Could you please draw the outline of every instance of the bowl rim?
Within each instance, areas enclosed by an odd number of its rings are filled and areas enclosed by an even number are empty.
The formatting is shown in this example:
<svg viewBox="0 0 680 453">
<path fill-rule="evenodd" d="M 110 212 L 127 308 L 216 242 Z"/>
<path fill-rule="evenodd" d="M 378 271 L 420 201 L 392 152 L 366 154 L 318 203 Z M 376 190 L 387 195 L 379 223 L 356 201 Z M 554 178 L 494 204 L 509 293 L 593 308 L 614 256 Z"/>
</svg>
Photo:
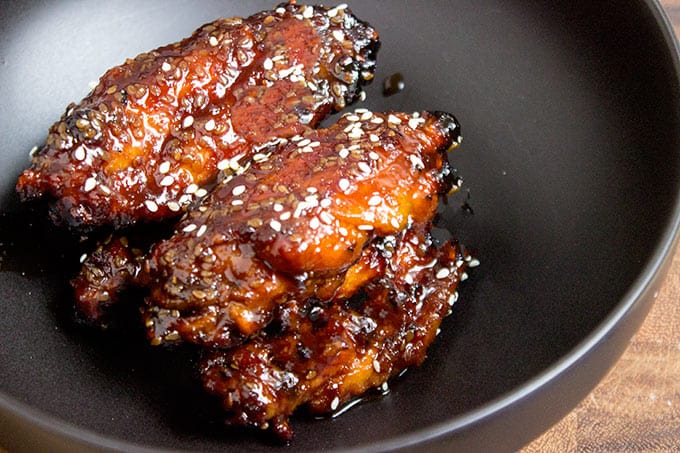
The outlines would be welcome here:
<svg viewBox="0 0 680 453">
<path fill-rule="evenodd" d="M 669 221 L 663 230 L 657 243 L 642 270 L 611 313 L 586 337 L 561 358 L 539 374 L 495 399 L 482 405 L 476 409 L 431 426 L 375 443 L 353 446 L 345 451 L 385 451 L 407 448 L 459 432 L 467 428 L 490 419 L 497 414 L 519 403 L 538 390 L 546 386 L 568 372 L 586 355 L 605 339 L 621 321 L 627 317 L 640 304 L 645 294 L 664 274 L 664 265 L 672 257 L 680 242 L 680 193 L 678 193 Z M 126 451 L 154 452 L 163 451 L 178 451 L 159 447 L 152 448 L 100 434 L 65 421 L 56 416 L 35 408 L 0 391 L 0 419 L 6 415 L 40 430 L 45 434 L 69 441 L 74 441 L 85 447 Z M 640 0 L 651 12 L 668 50 L 677 83 L 680 87 L 680 45 L 669 18 L 658 0 Z"/>
</svg>

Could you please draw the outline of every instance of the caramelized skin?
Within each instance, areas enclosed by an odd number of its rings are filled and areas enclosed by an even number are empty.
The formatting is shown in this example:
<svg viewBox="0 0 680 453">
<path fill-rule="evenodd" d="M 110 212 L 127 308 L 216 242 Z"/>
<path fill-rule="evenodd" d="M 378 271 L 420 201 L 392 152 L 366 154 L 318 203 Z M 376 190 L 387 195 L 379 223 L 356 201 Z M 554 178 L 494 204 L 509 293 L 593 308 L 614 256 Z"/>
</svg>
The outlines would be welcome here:
<svg viewBox="0 0 680 453">
<path fill-rule="evenodd" d="M 418 365 L 424 360 L 427 348 L 433 341 L 441 321 L 457 298 L 456 286 L 463 277 L 468 257 L 455 243 L 447 243 L 439 250 L 433 246 L 427 229 L 420 225 L 397 238 L 393 237 L 383 241 L 381 250 L 382 268 L 380 273 L 358 293 L 344 303 L 325 304 L 310 300 L 303 302 L 289 301 L 279 307 L 275 327 L 228 351 L 214 351 L 206 354 L 201 367 L 204 389 L 220 398 L 229 415 L 228 423 L 270 429 L 286 440 L 290 440 L 293 434 L 287 419 L 298 406 L 305 404 L 314 413 L 329 413 L 369 389 L 384 385 L 388 378 L 411 366 Z"/>
<path fill-rule="evenodd" d="M 339 289 L 352 293 L 351 281 L 341 289 L 346 273 L 360 258 L 374 240 L 401 232 L 412 224 L 430 221 L 436 210 L 438 195 L 450 189 L 452 180 L 445 151 L 459 142 L 458 125 L 453 117 L 444 113 L 380 114 L 359 110 L 343 117 L 329 129 L 307 131 L 303 137 L 293 137 L 289 143 L 272 149 L 269 158 L 257 159 L 245 173 L 224 179 L 203 202 L 200 207 L 189 212 L 172 237 L 155 244 L 145 265 L 150 288 L 145 317 L 150 338 L 153 344 L 182 339 L 207 346 L 228 347 L 259 331 L 269 322 L 276 306 L 291 298 L 302 300 L 312 296 L 320 300 L 330 300 Z M 362 272 L 353 270 L 350 276 L 360 282 Z"/>
<path fill-rule="evenodd" d="M 70 105 L 59 122 L 52 126 L 44 146 L 34 155 L 31 167 L 18 178 L 17 190 L 23 200 L 46 197 L 52 200 L 50 214 L 55 222 L 83 230 L 103 225 L 124 226 L 139 221 L 160 220 L 179 215 L 214 182 L 221 168 L 238 168 L 261 147 L 304 131 L 307 126 L 313 127 L 331 111 L 341 109 L 359 97 L 361 85 L 372 79 L 378 42 L 376 30 L 357 19 L 347 9 L 301 6 L 292 3 L 242 19 L 221 19 L 203 26 L 187 39 L 138 56 L 107 72 L 93 91 L 77 105 Z"/>
</svg>

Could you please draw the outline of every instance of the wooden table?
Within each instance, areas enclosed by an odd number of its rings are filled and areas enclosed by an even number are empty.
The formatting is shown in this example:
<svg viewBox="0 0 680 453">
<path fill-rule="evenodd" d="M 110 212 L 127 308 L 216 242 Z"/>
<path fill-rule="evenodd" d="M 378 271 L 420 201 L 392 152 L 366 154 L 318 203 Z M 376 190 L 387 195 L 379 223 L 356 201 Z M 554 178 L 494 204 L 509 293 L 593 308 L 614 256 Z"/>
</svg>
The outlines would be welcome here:
<svg viewBox="0 0 680 453">
<path fill-rule="evenodd" d="M 652 309 L 640 330 L 632 340 L 624 355 L 611 371 L 583 402 L 556 425 L 522 450 L 521 453 L 590 451 L 597 452 L 646 451 L 680 451 L 680 248 L 675 253 L 671 269 Z M 673 23 L 676 35 L 680 37 L 680 0 L 660 0 Z"/>
</svg>

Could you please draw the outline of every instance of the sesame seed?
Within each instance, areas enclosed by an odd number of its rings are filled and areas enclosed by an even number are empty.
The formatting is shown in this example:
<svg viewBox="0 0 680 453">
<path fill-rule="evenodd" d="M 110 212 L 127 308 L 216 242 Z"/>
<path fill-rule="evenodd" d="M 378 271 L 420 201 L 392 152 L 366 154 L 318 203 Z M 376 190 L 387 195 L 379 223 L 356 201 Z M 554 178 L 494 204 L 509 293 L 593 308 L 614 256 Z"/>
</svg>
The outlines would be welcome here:
<svg viewBox="0 0 680 453">
<path fill-rule="evenodd" d="M 330 407 L 332 411 L 335 411 L 338 407 L 340 402 L 338 397 L 336 396 L 332 401 Z"/>
<path fill-rule="evenodd" d="M 204 128 L 206 131 L 210 131 L 214 130 L 215 127 L 215 123 L 214 119 L 210 119 L 205 123 Z"/>
<path fill-rule="evenodd" d="M 154 201 L 150 200 L 145 200 L 144 203 L 147 209 L 151 212 L 157 212 L 159 208 L 158 207 L 158 206 Z"/>
<path fill-rule="evenodd" d="M 306 139 L 303 140 L 297 143 L 297 146 L 300 147 L 304 147 L 310 144 L 312 140 Z"/>
<path fill-rule="evenodd" d="M 342 227 L 341 226 L 338 230 L 342 236 L 347 236 L 348 234 L 348 230 L 346 228 Z"/>
<path fill-rule="evenodd" d="M 450 274 L 450 270 L 447 268 L 441 268 L 436 274 L 436 278 L 439 279 L 443 279 L 449 276 Z"/>
<path fill-rule="evenodd" d="M 196 192 L 199 188 L 196 184 L 192 183 L 186 188 L 185 192 L 188 194 L 192 194 Z"/>
<path fill-rule="evenodd" d="M 224 170 L 230 167 L 230 161 L 229 159 L 225 159 L 218 162 L 217 166 L 218 170 Z"/>
<path fill-rule="evenodd" d="M 35 155 L 38 150 L 38 148 L 37 146 L 33 146 L 29 152 L 29 156 L 32 157 Z"/>
<path fill-rule="evenodd" d="M 360 117 L 356 115 L 352 114 L 350 114 L 346 116 L 346 119 L 351 122 L 356 122 L 360 120 Z M 352 127 L 354 127 L 353 125 Z"/>
<path fill-rule="evenodd" d="M 194 122 L 194 117 L 190 115 L 189 115 L 185 117 L 182 122 L 182 127 L 184 128 L 188 128 L 192 126 Z"/>
<path fill-rule="evenodd" d="M 111 189 L 104 185 L 100 185 L 99 188 L 101 191 L 107 195 L 111 194 Z"/>
<path fill-rule="evenodd" d="M 218 39 L 214 36 L 210 36 L 209 41 L 210 46 L 214 47 L 218 45 Z"/>
<path fill-rule="evenodd" d="M 169 176 L 166 176 L 160 181 L 160 185 L 164 187 L 167 187 L 173 184 L 174 183 L 174 179 L 173 177 L 168 175 Z"/>
<path fill-rule="evenodd" d="M 384 121 L 381 117 L 375 116 L 370 121 L 371 123 L 378 124 L 382 124 Z"/>
<path fill-rule="evenodd" d="M 200 198 L 205 196 L 206 194 L 207 196 L 207 190 L 203 188 L 199 188 L 195 193 L 196 196 Z"/>
<path fill-rule="evenodd" d="M 97 180 L 93 177 L 91 177 L 86 180 L 84 184 L 84 188 L 83 188 L 85 192 L 88 192 L 94 189 L 97 184 Z"/>
<path fill-rule="evenodd" d="M 284 14 L 285 13 L 285 9 L 283 7 L 280 7 L 276 8 L 275 12 L 280 15 Z"/>
<path fill-rule="evenodd" d="M 340 30 L 334 30 L 332 33 L 333 37 L 337 40 L 341 42 L 344 41 L 345 37 L 344 33 Z"/>
<path fill-rule="evenodd" d="M 341 178 L 338 182 L 338 185 L 340 189 L 344 192 L 348 190 L 350 186 L 350 182 L 349 180 L 345 178 Z"/>
<path fill-rule="evenodd" d="M 370 111 L 366 111 L 362 113 L 360 119 L 363 121 L 369 120 L 373 115 L 374 114 Z M 355 111 L 359 112 L 359 108 Z"/>
<path fill-rule="evenodd" d="M 171 211 L 176 212 L 180 210 L 181 209 L 179 204 L 177 202 L 171 201 L 167 203 L 167 206 Z"/>
<path fill-rule="evenodd" d="M 396 124 L 400 124 L 401 122 L 401 120 L 399 118 L 392 114 L 391 113 L 388 117 L 388 123 Z"/>
<path fill-rule="evenodd" d="M 268 159 L 268 155 L 263 153 L 255 153 L 257 154 L 253 155 L 253 161 L 258 162 L 262 162 L 267 160 Z"/>
<path fill-rule="evenodd" d="M 411 273 L 407 273 L 404 278 L 407 284 L 413 284 L 414 282 L 413 275 L 412 277 Z"/>
<path fill-rule="evenodd" d="M 188 233 L 189 233 L 197 229 L 197 226 L 194 224 L 190 224 L 185 227 L 184 227 L 182 231 Z"/>
<path fill-rule="evenodd" d="M 84 263 L 84 262 L 87 258 L 87 254 L 85 253 L 83 253 L 80 258 L 80 263 Z"/>
<path fill-rule="evenodd" d="M 332 202 L 332 200 L 328 198 L 325 198 L 321 200 L 320 205 L 323 208 L 327 208 L 331 206 Z"/>
<path fill-rule="evenodd" d="M 474 258 L 469 261 L 468 266 L 472 268 L 479 266 L 481 264 L 479 260 L 475 258 Z"/>
<path fill-rule="evenodd" d="M 449 306 L 453 306 L 458 299 L 458 293 L 457 291 L 453 293 L 453 294 L 449 296 L 448 301 L 447 301 Z"/>
<path fill-rule="evenodd" d="M 379 137 L 378 136 L 374 134 L 370 134 L 369 137 L 370 141 L 375 143 L 379 141 Z"/>
<path fill-rule="evenodd" d="M 279 215 L 280 220 L 287 220 L 291 217 L 291 213 L 288 211 L 281 213 L 280 217 Z"/>
<path fill-rule="evenodd" d="M 373 151 L 372 150 L 369 154 L 369 158 L 373 160 L 379 160 L 380 158 L 379 154 Z"/>
<path fill-rule="evenodd" d="M 269 224 L 272 229 L 278 232 L 280 232 L 282 226 L 280 222 L 274 219 L 271 219 Z"/>
<path fill-rule="evenodd" d="M 376 373 L 380 373 L 381 369 L 381 367 L 380 362 L 376 359 L 374 359 L 373 362 L 373 367 Z"/>
<path fill-rule="evenodd" d="M 318 218 L 319 217 L 314 217 L 310 220 L 309 225 L 309 227 L 312 229 L 316 229 L 320 226 L 320 222 Z"/>
<path fill-rule="evenodd" d="M 375 228 L 371 225 L 367 225 L 363 224 L 365 225 L 360 225 L 357 227 L 359 230 L 366 231 L 371 231 Z"/>
<path fill-rule="evenodd" d="M 360 128 L 354 128 L 348 133 L 348 137 L 352 139 L 356 139 L 361 137 L 363 134 L 363 130 Z"/>
<path fill-rule="evenodd" d="M 233 188 L 232 193 L 234 196 L 238 196 L 242 194 L 246 191 L 246 186 L 244 185 L 240 185 Z"/>
<path fill-rule="evenodd" d="M 303 11 L 303 17 L 308 19 L 312 17 L 313 17 L 313 8 L 310 6 L 306 6 Z"/>
<path fill-rule="evenodd" d="M 371 206 L 377 206 L 381 204 L 382 202 L 382 197 L 381 197 L 377 195 L 373 195 L 368 201 L 368 205 Z"/>
<path fill-rule="evenodd" d="M 86 156 L 85 150 L 81 147 L 80 146 L 75 150 L 74 155 L 75 159 L 79 160 L 80 161 L 84 160 Z"/>
<path fill-rule="evenodd" d="M 365 91 L 363 90 L 361 90 L 359 94 L 359 100 L 361 101 L 365 101 L 367 96 Z"/>
<path fill-rule="evenodd" d="M 410 155 L 409 158 L 410 162 L 411 160 L 412 165 L 418 169 L 422 169 L 425 167 L 423 162 L 419 157 L 414 155 Z"/>
<path fill-rule="evenodd" d="M 310 145 L 308 146 L 312 147 L 316 147 L 320 146 L 320 142 L 318 141 L 314 141 L 308 144 Z"/>
<path fill-rule="evenodd" d="M 231 203 L 232 206 L 240 206 L 244 204 L 244 201 L 240 199 L 233 199 Z"/>
<path fill-rule="evenodd" d="M 331 8 L 333 9 L 329 9 L 326 14 L 327 14 L 328 17 L 332 18 L 336 16 L 338 12 L 338 9 L 336 8 Z"/>
<path fill-rule="evenodd" d="M 342 148 L 338 153 L 340 157 L 344 159 L 348 157 L 349 155 L 349 150 L 345 149 L 347 148 Z"/>
<path fill-rule="evenodd" d="M 275 212 L 279 212 L 283 211 L 284 208 L 282 204 L 278 203 L 275 203 L 273 206 L 273 208 Z"/>
<path fill-rule="evenodd" d="M 206 232 L 207 228 L 208 227 L 204 224 L 202 225 L 201 225 L 197 232 L 196 237 L 200 237 Z"/>
<path fill-rule="evenodd" d="M 385 382 L 381 385 L 381 389 L 383 392 L 387 392 L 389 389 L 388 383 L 386 382 Z"/>
<path fill-rule="evenodd" d="M 369 165 L 365 162 L 362 161 L 357 164 L 359 169 L 364 173 L 367 173 L 365 174 L 371 173 L 371 169 Z"/>
<path fill-rule="evenodd" d="M 273 69 L 273 62 L 270 58 L 266 58 L 263 63 L 263 67 L 265 70 L 269 70 Z"/>
<path fill-rule="evenodd" d="M 324 211 L 322 211 L 319 215 L 319 217 L 323 222 L 327 224 L 331 224 L 332 223 L 334 219 L 328 212 Z"/>
<path fill-rule="evenodd" d="M 170 162 L 166 161 L 165 161 L 160 164 L 158 169 L 159 171 L 159 173 L 163 174 L 167 173 L 170 169 Z"/>
<path fill-rule="evenodd" d="M 167 72 L 171 70 L 172 68 L 172 66 L 166 61 L 164 61 L 161 66 L 162 71 Z"/>
<path fill-rule="evenodd" d="M 400 229 L 401 227 L 401 226 L 398 220 L 394 217 L 393 216 L 390 220 L 390 225 L 396 229 Z"/>
<path fill-rule="evenodd" d="M 460 280 L 463 281 L 467 280 L 469 276 L 468 275 L 466 272 L 463 272 L 461 275 Z"/>
<path fill-rule="evenodd" d="M 313 187 L 309 187 L 305 190 L 308 192 L 313 194 L 318 192 L 318 190 L 317 188 L 312 186 Z"/>
<path fill-rule="evenodd" d="M 464 261 L 462 260 L 457 260 L 455 263 L 455 267 L 460 268 L 464 263 Z"/>
<path fill-rule="evenodd" d="M 410 128 L 414 129 L 418 127 L 420 123 L 417 118 L 411 118 L 410 120 L 409 118 L 408 124 Z"/>
<path fill-rule="evenodd" d="M 309 153 L 313 152 L 313 148 L 310 146 L 306 146 L 302 148 L 301 149 L 300 151 L 304 153 Z"/>
</svg>

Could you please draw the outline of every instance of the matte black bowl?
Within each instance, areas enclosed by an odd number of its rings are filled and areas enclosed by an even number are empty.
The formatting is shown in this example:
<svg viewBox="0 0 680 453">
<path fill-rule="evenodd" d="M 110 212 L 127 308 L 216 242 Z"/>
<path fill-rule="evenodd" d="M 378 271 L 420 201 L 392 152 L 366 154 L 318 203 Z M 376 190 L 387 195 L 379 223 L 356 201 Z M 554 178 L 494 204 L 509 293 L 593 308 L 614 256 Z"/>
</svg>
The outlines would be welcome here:
<svg viewBox="0 0 680 453">
<path fill-rule="evenodd" d="M 355 448 L 381 450 L 418 445 L 502 450 L 518 448 L 549 427 L 582 399 L 617 359 L 647 313 L 668 266 L 680 223 L 680 103 L 678 51 L 670 28 L 657 2 L 459 0 L 430 2 L 352 2 L 353 11 L 377 27 L 383 39 L 377 82 L 369 88 L 365 106 L 379 110 L 446 110 L 455 113 L 463 125 L 464 144 L 451 158 L 465 180 L 464 191 L 452 197 L 442 216 L 445 225 L 466 244 L 477 249 L 482 265 L 472 273 L 425 364 L 393 382 L 391 394 L 356 407 L 336 419 L 295 418 L 297 437 L 290 450 Z M 68 102 L 84 97 L 89 83 L 124 58 L 184 37 L 199 25 L 220 16 L 245 15 L 274 5 L 269 2 L 210 1 L 197 5 L 183 0 L 128 2 L 3 2 L 0 11 L 0 163 L 1 243 L 0 368 L 0 444 L 15 451 L 49 447 L 51 451 L 80 449 L 169 449 L 217 451 L 280 448 L 266 436 L 223 428 L 197 385 L 185 352 L 157 350 L 123 334 L 100 335 L 72 323 L 67 281 L 77 267 L 78 241 L 52 230 L 40 216 L 19 206 L 12 188 L 32 146 L 39 145 Z M 396 71 L 404 74 L 406 90 L 385 99 L 381 94 L 381 80 Z"/>
</svg>

